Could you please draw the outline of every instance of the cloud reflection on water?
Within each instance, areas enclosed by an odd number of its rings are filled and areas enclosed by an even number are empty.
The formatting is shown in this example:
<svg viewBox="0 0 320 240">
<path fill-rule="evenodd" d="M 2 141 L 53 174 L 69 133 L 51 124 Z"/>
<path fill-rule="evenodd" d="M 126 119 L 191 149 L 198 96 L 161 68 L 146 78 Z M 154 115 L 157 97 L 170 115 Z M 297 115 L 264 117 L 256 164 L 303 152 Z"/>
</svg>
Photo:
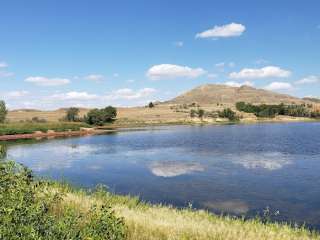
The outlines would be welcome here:
<svg viewBox="0 0 320 240">
<path fill-rule="evenodd" d="M 264 152 L 260 153 L 247 153 L 241 154 L 237 156 L 233 156 L 231 161 L 236 164 L 241 164 L 244 168 L 249 169 L 264 169 L 272 171 L 274 170 L 278 170 L 282 168 L 287 165 L 292 164 L 292 161 L 290 160 L 290 156 L 284 154 L 280 152 Z"/>
<path fill-rule="evenodd" d="M 165 161 L 163 162 L 156 162 L 150 165 L 150 169 L 152 173 L 156 176 L 168 178 L 170 177 L 174 177 L 195 172 L 201 172 L 205 170 L 203 166 L 198 163 L 191 163 L 185 162 L 187 163 L 179 162 L 171 162 Z"/>
<path fill-rule="evenodd" d="M 243 214 L 247 213 L 249 211 L 249 207 L 248 204 L 240 200 L 228 200 L 226 201 L 211 201 L 205 202 L 202 204 L 204 208 L 206 208 L 213 211 L 216 211 L 224 213 Z"/>
</svg>

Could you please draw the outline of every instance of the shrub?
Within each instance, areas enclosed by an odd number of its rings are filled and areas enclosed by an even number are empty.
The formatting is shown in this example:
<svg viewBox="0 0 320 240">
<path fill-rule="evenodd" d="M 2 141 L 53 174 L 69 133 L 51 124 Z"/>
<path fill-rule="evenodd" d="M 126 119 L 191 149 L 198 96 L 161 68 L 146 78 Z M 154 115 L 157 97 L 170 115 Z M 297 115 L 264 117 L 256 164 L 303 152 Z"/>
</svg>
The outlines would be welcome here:
<svg viewBox="0 0 320 240">
<path fill-rule="evenodd" d="M 223 111 L 219 111 L 218 113 L 219 117 L 224 118 L 226 118 L 230 120 L 231 121 L 239 121 L 239 118 L 234 111 L 233 111 L 229 108 L 224 109 Z"/>
<path fill-rule="evenodd" d="M 89 124 L 98 125 L 102 125 L 106 123 L 111 122 L 115 119 L 117 115 L 117 109 L 111 106 L 108 106 L 108 107 L 101 109 L 94 109 L 88 112 L 87 116 L 85 117 L 85 121 Z"/>
<path fill-rule="evenodd" d="M 199 109 L 195 110 L 196 109 L 191 109 L 190 112 L 190 117 L 192 118 L 196 117 L 203 118 L 205 114 L 205 111 L 203 109 Z"/>
<path fill-rule="evenodd" d="M 68 109 L 67 108 L 65 119 L 67 121 L 74 122 L 79 120 L 79 119 L 78 115 L 80 111 L 79 108 L 72 107 Z"/>
<path fill-rule="evenodd" d="M 48 121 L 46 119 L 42 119 L 38 117 L 33 117 L 31 121 L 31 122 L 38 123 L 45 123 Z"/>
<path fill-rule="evenodd" d="M 6 106 L 5 102 L 1 100 L 0 103 L 0 123 L 3 123 L 5 121 L 7 113 L 8 112 Z"/>
<path fill-rule="evenodd" d="M 122 219 L 117 218 L 108 206 L 92 207 L 90 211 L 86 212 L 80 213 L 74 208 L 63 204 L 63 196 L 59 193 L 50 189 L 50 184 L 46 182 L 35 181 L 30 171 L 23 167 L 12 162 L 0 162 L 0 239 L 49 240 L 59 240 L 68 239 L 72 240 L 81 239 L 95 239 L 100 240 L 104 239 L 121 240 L 125 238 L 125 227 Z"/>
<path fill-rule="evenodd" d="M 151 101 L 148 105 L 149 108 L 153 108 L 154 106 L 154 105 Z"/>
</svg>

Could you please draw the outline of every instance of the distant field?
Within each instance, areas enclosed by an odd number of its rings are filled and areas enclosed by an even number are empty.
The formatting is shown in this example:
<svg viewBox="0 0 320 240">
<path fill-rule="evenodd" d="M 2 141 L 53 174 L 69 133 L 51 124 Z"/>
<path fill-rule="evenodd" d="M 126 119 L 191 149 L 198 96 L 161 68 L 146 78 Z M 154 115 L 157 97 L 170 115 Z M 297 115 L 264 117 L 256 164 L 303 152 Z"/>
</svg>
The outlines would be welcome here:
<svg viewBox="0 0 320 240">
<path fill-rule="evenodd" d="M 189 110 L 185 110 L 184 112 L 176 112 L 175 110 L 171 109 L 169 105 L 161 105 L 151 109 L 144 107 L 122 108 L 118 108 L 118 114 L 117 119 L 127 119 L 131 121 L 142 121 L 146 122 L 161 121 L 179 121 L 183 120 L 189 116 Z M 7 118 L 10 122 L 16 122 L 30 120 L 34 117 L 38 117 L 40 119 L 44 119 L 50 122 L 54 122 L 58 121 L 64 117 L 66 113 L 65 110 L 47 111 L 25 111 L 22 110 L 18 111 L 10 111 Z M 80 109 L 80 115 L 82 116 L 86 114 L 90 109 Z"/>
<path fill-rule="evenodd" d="M 153 108 L 143 107 L 117 108 L 118 114 L 116 123 L 120 125 L 131 124 L 159 124 L 182 123 L 188 123 L 192 122 L 197 123 L 201 121 L 198 119 L 190 119 L 190 111 L 193 107 L 186 107 L 181 104 L 160 104 Z M 66 113 L 65 110 L 47 111 L 28 110 L 28 111 L 21 110 L 19 111 L 9 111 L 7 118 L 11 123 L 25 121 L 37 117 L 40 119 L 44 119 L 49 122 L 57 122 L 64 117 Z M 234 106 L 231 104 L 204 104 L 199 106 L 207 112 L 221 110 L 227 107 L 229 107 L 235 110 Z M 268 121 L 288 121 L 309 120 L 306 118 L 298 118 L 286 116 L 277 116 L 276 118 L 270 119 L 265 119 Z M 250 113 L 238 112 L 238 115 L 241 116 L 243 122 L 254 122 L 258 120 L 254 115 Z M 80 109 L 80 117 L 88 113 L 89 109 Z M 204 122 L 214 123 L 216 120 L 209 118 L 203 118 Z"/>
</svg>

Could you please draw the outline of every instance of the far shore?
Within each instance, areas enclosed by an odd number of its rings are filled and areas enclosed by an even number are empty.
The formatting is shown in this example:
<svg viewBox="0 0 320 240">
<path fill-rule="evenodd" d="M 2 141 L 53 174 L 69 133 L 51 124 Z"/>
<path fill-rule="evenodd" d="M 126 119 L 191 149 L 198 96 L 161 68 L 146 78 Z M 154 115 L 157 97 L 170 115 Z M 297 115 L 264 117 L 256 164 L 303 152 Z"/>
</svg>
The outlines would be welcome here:
<svg viewBox="0 0 320 240">
<path fill-rule="evenodd" d="M 58 131 L 48 130 L 47 132 L 37 131 L 32 133 L 22 134 L 16 134 L 0 135 L 0 141 L 10 141 L 26 139 L 36 139 L 49 138 L 70 137 L 83 136 L 94 135 L 98 135 L 122 131 L 128 131 L 141 130 L 141 128 L 149 127 L 172 126 L 183 126 L 181 125 L 190 126 L 215 125 L 244 125 L 249 124 L 272 123 L 283 123 L 306 122 L 319 122 L 319 119 L 303 118 L 290 118 L 286 118 L 264 119 L 243 119 L 237 122 L 232 122 L 227 120 L 213 121 L 208 121 L 199 119 L 195 119 L 192 121 L 186 121 L 164 122 L 159 121 L 159 122 L 154 121 L 150 122 L 135 121 L 129 120 L 131 121 L 126 122 L 122 120 L 109 124 L 102 126 L 98 126 L 90 128 L 83 128 L 77 131 L 73 131 L 69 130 L 56 132 Z"/>
</svg>

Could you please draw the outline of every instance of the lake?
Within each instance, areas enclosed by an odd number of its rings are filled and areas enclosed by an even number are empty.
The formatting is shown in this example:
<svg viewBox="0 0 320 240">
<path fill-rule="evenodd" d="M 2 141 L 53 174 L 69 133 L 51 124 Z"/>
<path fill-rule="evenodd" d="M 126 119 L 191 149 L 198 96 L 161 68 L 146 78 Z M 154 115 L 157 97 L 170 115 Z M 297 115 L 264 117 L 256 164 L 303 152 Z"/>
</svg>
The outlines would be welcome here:
<svg viewBox="0 0 320 240">
<path fill-rule="evenodd" d="M 13 159 L 29 167 L 38 175 L 60 180 L 66 180 L 81 187 L 93 187 L 98 184 L 105 184 L 114 193 L 137 195 L 142 199 L 154 203 L 162 203 L 182 207 L 192 206 L 194 208 L 207 209 L 213 212 L 252 217 L 261 214 L 264 209 L 269 208 L 273 219 L 291 221 L 301 223 L 305 222 L 310 226 L 320 229 L 320 123 L 300 123 L 212 126 L 177 126 L 150 128 L 139 131 L 129 131 L 103 135 L 74 138 L 46 140 L 9 144 L 7 148 L 7 159 Z"/>
</svg>

